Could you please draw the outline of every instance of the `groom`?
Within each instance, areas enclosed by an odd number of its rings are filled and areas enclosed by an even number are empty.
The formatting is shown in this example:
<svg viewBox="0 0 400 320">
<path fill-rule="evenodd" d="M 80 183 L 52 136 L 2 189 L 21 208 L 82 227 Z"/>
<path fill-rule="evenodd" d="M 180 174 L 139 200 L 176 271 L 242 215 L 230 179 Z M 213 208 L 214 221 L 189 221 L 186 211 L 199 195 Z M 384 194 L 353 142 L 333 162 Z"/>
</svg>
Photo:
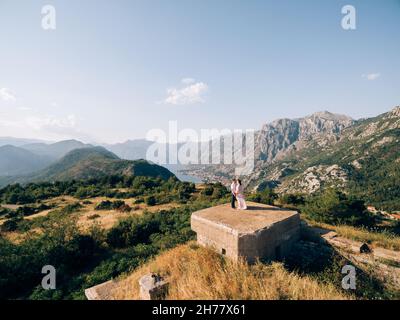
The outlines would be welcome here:
<svg viewBox="0 0 400 320">
<path fill-rule="evenodd" d="M 231 205 L 232 209 L 235 209 L 235 201 L 237 200 L 236 197 L 237 180 L 236 179 L 232 179 L 232 182 L 230 187 L 231 191 Z"/>
</svg>

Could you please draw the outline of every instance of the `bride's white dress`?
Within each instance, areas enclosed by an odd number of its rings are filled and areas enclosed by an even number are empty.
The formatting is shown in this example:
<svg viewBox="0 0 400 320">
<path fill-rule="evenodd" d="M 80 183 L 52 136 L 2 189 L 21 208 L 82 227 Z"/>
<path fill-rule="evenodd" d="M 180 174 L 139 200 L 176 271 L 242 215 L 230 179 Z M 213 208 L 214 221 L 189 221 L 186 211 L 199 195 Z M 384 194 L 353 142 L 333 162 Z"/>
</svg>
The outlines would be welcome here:
<svg viewBox="0 0 400 320">
<path fill-rule="evenodd" d="M 238 205 L 238 209 L 242 210 L 246 210 L 247 208 L 246 201 L 245 203 L 245 198 L 243 194 L 243 187 L 240 185 L 238 185 L 236 191 L 237 193 L 236 198 L 237 196 Z"/>
</svg>

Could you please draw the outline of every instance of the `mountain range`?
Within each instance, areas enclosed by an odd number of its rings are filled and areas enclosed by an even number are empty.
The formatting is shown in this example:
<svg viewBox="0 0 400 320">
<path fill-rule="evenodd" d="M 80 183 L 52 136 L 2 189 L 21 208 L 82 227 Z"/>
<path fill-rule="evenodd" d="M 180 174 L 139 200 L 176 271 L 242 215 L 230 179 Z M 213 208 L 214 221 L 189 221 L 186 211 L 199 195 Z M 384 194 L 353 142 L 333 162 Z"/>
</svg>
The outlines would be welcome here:
<svg viewBox="0 0 400 320">
<path fill-rule="evenodd" d="M 349 117 L 330 113 L 326 111 L 317 113 L 300 119 L 280 119 L 264 125 L 256 134 L 255 143 L 255 167 L 251 175 L 243 177 L 248 189 L 262 190 L 267 187 L 273 188 L 282 193 L 313 193 L 327 187 L 333 186 L 363 199 L 368 203 L 384 209 L 393 210 L 400 210 L 400 107 L 396 107 L 392 110 L 373 118 L 354 120 Z M 235 165 L 226 165 L 206 166 L 194 165 L 185 170 L 186 174 L 197 175 L 206 180 L 219 180 L 227 183 L 234 174 Z"/>
<path fill-rule="evenodd" d="M 254 174 L 248 181 L 249 185 L 259 188 L 264 183 L 272 182 L 276 183 L 280 192 L 312 193 L 329 186 L 335 186 L 362 198 L 368 203 L 384 209 L 400 211 L 400 107 L 396 107 L 391 111 L 376 117 L 357 121 L 350 125 L 343 128 L 339 133 L 322 134 L 301 142 L 302 146 L 287 151 L 285 155 L 269 163 L 259 163 Z"/>
<path fill-rule="evenodd" d="M 70 151 L 91 146 L 75 140 L 69 140 L 52 143 L 39 142 L 26 139 L 0 138 L 0 141 L 7 144 L 0 147 L 0 176 L 10 176 L 28 174 L 43 169 L 64 156 Z M 11 145 L 12 142 L 17 142 L 16 145 Z M 26 144 L 21 144 L 24 142 L 30 142 Z"/>
<path fill-rule="evenodd" d="M 39 170 L 45 167 L 51 163 L 52 159 L 46 156 L 42 155 L 35 154 L 23 148 L 10 145 L 5 145 L 0 147 L 0 175 L 9 176 L 29 173 L 35 171 Z"/>
<path fill-rule="evenodd" d="M 399 145 L 400 133 L 400 107 L 395 107 L 393 110 L 373 118 L 355 120 L 347 116 L 323 111 L 299 119 L 279 119 L 264 125 L 255 134 L 255 168 L 250 175 L 242 177 L 248 189 L 261 190 L 266 187 L 275 187 L 279 192 L 302 193 L 312 193 L 331 185 L 352 191 L 374 205 L 399 210 L 400 191 L 398 190 L 400 155 Z M 129 140 L 123 143 L 103 145 L 101 148 L 74 140 L 63 141 L 55 143 L 37 142 L 22 143 L 25 139 L 0 138 L 0 142 L 6 143 L 14 141 L 16 145 L 3 145 L 0 149 L 0 176 L 8 176 L 0 179 L 0 184 L 23 181 L 64 179 L 69 177 L 84 178 L 95 176 L 100 172 L 107 173 L 123 173 L 132 171 L 131 163 L 122 160 L 145 159 L 147 149 L 153 142 L 142 140 Z M 197 177 L 202 180 L 220 181 L 227 184 L 235 174 L 235 165 L 185 165 L 179 164 L 166 166 L 175 173 L 180 170 L 186 175 Z M 221 148 L 212 152 L 222 152 L 225 140 L 221 138 Z M 103 159 L 99 165 L 99 155 Z"/>
</svg>

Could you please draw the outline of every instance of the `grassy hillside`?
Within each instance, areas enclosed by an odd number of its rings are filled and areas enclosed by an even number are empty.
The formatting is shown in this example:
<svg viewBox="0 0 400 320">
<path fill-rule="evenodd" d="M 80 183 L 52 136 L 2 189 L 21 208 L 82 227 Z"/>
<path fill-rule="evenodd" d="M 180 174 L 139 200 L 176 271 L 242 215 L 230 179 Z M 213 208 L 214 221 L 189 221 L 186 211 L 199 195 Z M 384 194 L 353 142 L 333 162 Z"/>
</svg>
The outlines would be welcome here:
<svg viewBox="0 0 400 320">
<path fill-rule="evenodd" d="M 88 177 L 97 172 L 104 170 L 104 166 L 110 163 L 114 160 L 118 160 L 118 157 L 105 149 L 100 147 L 90 148 L 76 149 L 68 153 L 57 162 L 53 164 L 41 172 L 35 175 L 33 179 L 54 180 L 65 180 L 68 176 L 71 179 L 76 178 L 80 175 Z"/>
<path fill-rule="evenodd" d="M 189 243 L 173 249 L 158 256 L 154 260 L 138 269 L 120 282 L 120 286 L 111 293 L 115 299 L 139 299 L 139 292 L 138 281 L 141 276 L 151 272 L 155 272 L 168 277 L 170 281 L 170 287 L 167 299 L 264 299 L 269 300 L 280 299 L 351 299 L 352 297 L 341 292 L 331 284 L 324 284 L 310 277 L 287 271 L 282 264 L 276 263 L 270 265 L 258 264 L 251 266 L 243 262 L 236 263 L 219 255 L 212 250 L 200 247 L 193 243 Z"/>
</svg>

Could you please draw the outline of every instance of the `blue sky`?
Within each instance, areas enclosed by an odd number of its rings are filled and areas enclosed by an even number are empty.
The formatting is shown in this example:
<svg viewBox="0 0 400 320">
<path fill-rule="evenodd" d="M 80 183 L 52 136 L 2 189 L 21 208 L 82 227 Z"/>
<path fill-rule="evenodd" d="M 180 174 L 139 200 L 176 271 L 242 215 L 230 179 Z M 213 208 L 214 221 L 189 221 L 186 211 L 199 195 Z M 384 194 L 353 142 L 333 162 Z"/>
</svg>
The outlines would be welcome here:
<svg viewBox="0 0 400 320">
<path fill-rule="evenodd" d="M 73 138 L 91 142 L 116 142 L 144 137 L 149 130 L 155 128 L 168 129 L 168 120 L 177 120 L 179 128 L 206 129 L 210 128 L 257 129 L 264 123 L 281 117 L 296 118 L 322 110 L 350 115 L 355 118 L 374 116 L 400 104 L 400 0 L 373 1 L 295 0 L 290 1 L 220 0 L 162 0 L 154 1 L 90 0 L 46 1 L 0 0 L 0 136 L 12 136 L 55 140 Z M 345 31 L 341 26 L 341 8 L 348 3 L 356 8 L 357 29 Z M 43 30 L 41 8 L 48 3 L 56 8 L 56 30 Z"/>
</svg>

